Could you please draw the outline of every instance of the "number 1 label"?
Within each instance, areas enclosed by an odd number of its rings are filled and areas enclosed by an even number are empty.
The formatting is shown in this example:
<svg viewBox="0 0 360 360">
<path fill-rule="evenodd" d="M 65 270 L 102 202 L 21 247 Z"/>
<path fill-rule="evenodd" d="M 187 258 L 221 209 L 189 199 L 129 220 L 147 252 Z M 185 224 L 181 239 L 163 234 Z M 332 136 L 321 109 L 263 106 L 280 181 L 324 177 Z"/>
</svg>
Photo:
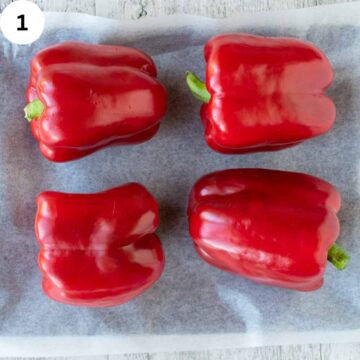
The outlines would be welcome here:
<svg viewBox="0 0 360 360">
<path fill-rule="evenodd" d="M 2 32 L 6 39 L 13 43 L 21 45 L 30 44 L 37 40 L 41 35 L 44 29 L 45 20 L 44 19 L 44 15 L 38 5 L 31 1 L 25 0 L 18 0 L 11 3 L 3 10 L 0 21 L 0 25 Z"/>
<path fill-rule="evenodd" d="M 17 28 L 17 30 L 22 31 L 27 31 L 28 29 L 29 28 L 25 27 L 25 15 L 23 14 L 18 16 L 17 15 L 17 19 L 20 19 L 21 25 L 21 26 Z"/>
</svg>

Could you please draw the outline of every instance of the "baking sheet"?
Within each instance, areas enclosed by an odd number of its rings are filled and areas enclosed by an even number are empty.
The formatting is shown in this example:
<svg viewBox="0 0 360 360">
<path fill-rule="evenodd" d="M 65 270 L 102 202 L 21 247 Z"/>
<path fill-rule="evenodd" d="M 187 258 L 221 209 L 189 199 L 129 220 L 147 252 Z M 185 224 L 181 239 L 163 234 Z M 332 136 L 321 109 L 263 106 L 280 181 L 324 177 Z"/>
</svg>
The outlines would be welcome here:
<svg viewBox="0 0 360 360">
<path fill-rule="evenodd" d="M 177 16 L 121 22 L 81 14 L 46 13 L 46 32 L 32 46 L 16 46 L 1 37 L 0 82 L 1 99 L 0 164 L 0 356 L 90 355 L 129 352 L 188 350 L 311 342 L 356 341 L 360 339 L 360 262 L 356 260 L 360 255 L 359 235 L 360 231 L 359 137 L 360 127 L 360 2 L 306 9 L 248 14 L 225 20 L 219 20 L 190 16 Z M 192 185 L 201 175 L 217 170 L 236 167 L 263 167 L 306 172 L 330 181 L 342 192 L 343 204 L 340 214 L 341 230 L 339 242 L 353 255 L 349 267 L 342 273 L 329 264 L 323 288 L 310 294 L 262 286 L 211 267 L 199 259 L 194 250 L 187 230 L 186 209 L 187 197 Z M 184 80 L 185 70 L 191 70 L 203 76 L 205 70 L 201 47 L 211 35 L 231 31 L 240 31 L 263 35 L 295 37 L 312 41 L 327 54 L 335 70 L 335 81 L 327 93 L 337 105 L 337 122 L 331 133 L 293 148 L 273 153 L 227 156 L 215 153 L 206 146 L 199 116 L 199 102 L 190 95 Z M 41 157 L 23 114 L 25 87 L 28 79 L 30 58 L 40 49 L 63 40 L 79 40 L 94 43 L 121 44 L 137 47 L 151 54 L 157 63 L 159 76 L 169 91 L 168 113 L 156 137 L 142 145 L 109 148 L 77 161 L 63 164 L 52 164 Z M 166 259 L 165 272 L 153 288 L 137 299 L 120 307 L 100 309 L 78 308 L 53 302 L 42 294 L 40 273 L 35 262 L 39 248 L 34 235 L 35 196 L 42 191 L 97 192 L 130 181 L 142 182 L 156 196 L 161 208 L 161 223 L 158 233 L 163 243 Z"/>
</svg>

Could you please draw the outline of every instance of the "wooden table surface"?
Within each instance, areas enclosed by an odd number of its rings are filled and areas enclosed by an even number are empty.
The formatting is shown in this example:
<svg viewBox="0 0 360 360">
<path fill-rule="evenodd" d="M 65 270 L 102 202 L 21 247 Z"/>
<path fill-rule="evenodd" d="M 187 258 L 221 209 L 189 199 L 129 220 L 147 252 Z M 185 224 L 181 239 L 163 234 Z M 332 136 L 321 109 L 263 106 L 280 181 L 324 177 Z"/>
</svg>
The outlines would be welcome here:
<svg viewBox="0 0 360 360">
<path fill-rule="evenodd" d="M 137 19 L 148 16 L 157 16 L 181 13 L 214 17 L 225 17 L 245 11 L 265 11 L 269 10 L 297 8 L 344 2 L 350 2 L 345 0 L 211 0 L 33 0 L 45 11 L 80 12 L 117 19 Z M 360 344 L 314 344 L 308 345 L 280 346 L 218 351 L 192 352 L 157 354 L 134 354 L 111 356 L 107 355 L 87 358 L 93 360 L 233 360 L 237 359 L 246 360 L 360 360 Z M 8 4 L 12 0 L 0 0 L 0 12 Z M 74 358 L 75 359 L 84 360 L 84 358 Z"/>
</svg>

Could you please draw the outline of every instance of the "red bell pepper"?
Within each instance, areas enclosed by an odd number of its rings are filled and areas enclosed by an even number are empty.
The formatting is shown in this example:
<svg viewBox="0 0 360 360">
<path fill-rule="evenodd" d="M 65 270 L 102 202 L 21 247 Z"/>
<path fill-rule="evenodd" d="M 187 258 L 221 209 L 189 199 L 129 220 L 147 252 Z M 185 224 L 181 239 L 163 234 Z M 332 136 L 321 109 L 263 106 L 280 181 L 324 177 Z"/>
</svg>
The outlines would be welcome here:
<svg viewBox="0 0 360 360">
<path fill-rule="evenodd" d="M 201 111 L 201 115 L 205 128 L 205 137 L 209 146 L 216 151 L 230 154 L 277 150 L 296 145 L 307 139 L 323 134 L 331 128 L 335 120 L 336 110 L 333 102 L 322 93 L 331 84 L 333 77 L 332 68 L 326 56 L 312 44 L 291 38 L 275 38 L 255 36 L 246 34 L 224 34 L 213 38 L 205 45 L 206 75 L 206 86 L 191 72 L 187 72 L 187 82 L 194 95 L 204 102 Z"/>
<path fill-rule="evenodd" d="M 153 197 L 141 184 L 130 183 L 104 192 L 93 194 L 70 194 L 55 192 L 43 192 L 37 198 L 38 209 L 35 222 L 35 232 L 41 247 L 38 262 L 43 275 L 43 290 L 51 299 L 67 304 L 99 307 L 120 305 L 136 297 L 148 289 L 161 275 L 164 265 L 164 256 L 159 238 L 154 234 L 159 222 L 158 204 Z"/>
<path fill-rule="evenodd" d="M 49 160 L 59 162 L 77 159 L 109 145 L 119 145 L 134 144 L 146 141 L 155 135 L 159 127 L 159 123 L 166 110 L 166 90 L 156 78 L 156 68 L 152 59 L 144 53 L 135 49 L 121 46 L 95 45 L 72 42 L 65 42 L 47 48 L 36 54 L 32 61 L 30 79 L 26 94 L 29 103 L 25 109 L 26 117 L 31 123 L 32 132 L 39 145 L 41 153 Z"/>
<path fill-rule="evenodd" d="M 339 232 L 339 222 L 336 214 L 340 208 L 340 194 L 332 185 L 321 179 L 305 174 L 263 169 L 232 169 L 209 174 L 198 180 L 194 186 L 190 196 L 188 211 L 190 233 L 197 251 L 204 260 L 215 266 L 264 284 L 304 291 L 316 290 L 322 286 L 327 259 L 340 270 L 346 267 L 349 257 L 339 245 L 334 244 Z"/>
</svg>

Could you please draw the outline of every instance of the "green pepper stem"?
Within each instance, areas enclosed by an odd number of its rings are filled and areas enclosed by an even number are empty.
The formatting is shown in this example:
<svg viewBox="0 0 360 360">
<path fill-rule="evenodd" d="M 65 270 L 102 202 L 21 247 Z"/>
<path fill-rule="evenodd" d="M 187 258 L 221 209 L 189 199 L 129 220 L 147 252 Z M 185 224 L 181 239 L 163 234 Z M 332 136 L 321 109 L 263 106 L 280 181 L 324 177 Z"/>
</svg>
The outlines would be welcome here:
<svg viewBox="0 0 360 360">
<path fill-rule="evenodd" d="M 36 119 L 40 117 L 44 109 L 44 104 L 38 99 L 27 104 L 27 105 L 24 109 L 25 114 L 25 118 L 30 122 L 34 119 Z"/>
<path fill-rule="evenodd" d="M 350 259 L 350 257 L 346 251 L 347 250 L 343 249 L 340 245 L 335 244 L 329 249 L 327 258 L 329 262 L 330 262 L 339 270 L 344 270 L 347 266 Z"/>
<path fill-rule="evenodd" d="M 211 96 L 206 87 L 206 84 L 199 79 L 195 74 L 187 70 L 186 75 L 186 81 L 189 88 L 192 93 L 196 98 L 205 103 L 209 103 Z"/>
</svg>

